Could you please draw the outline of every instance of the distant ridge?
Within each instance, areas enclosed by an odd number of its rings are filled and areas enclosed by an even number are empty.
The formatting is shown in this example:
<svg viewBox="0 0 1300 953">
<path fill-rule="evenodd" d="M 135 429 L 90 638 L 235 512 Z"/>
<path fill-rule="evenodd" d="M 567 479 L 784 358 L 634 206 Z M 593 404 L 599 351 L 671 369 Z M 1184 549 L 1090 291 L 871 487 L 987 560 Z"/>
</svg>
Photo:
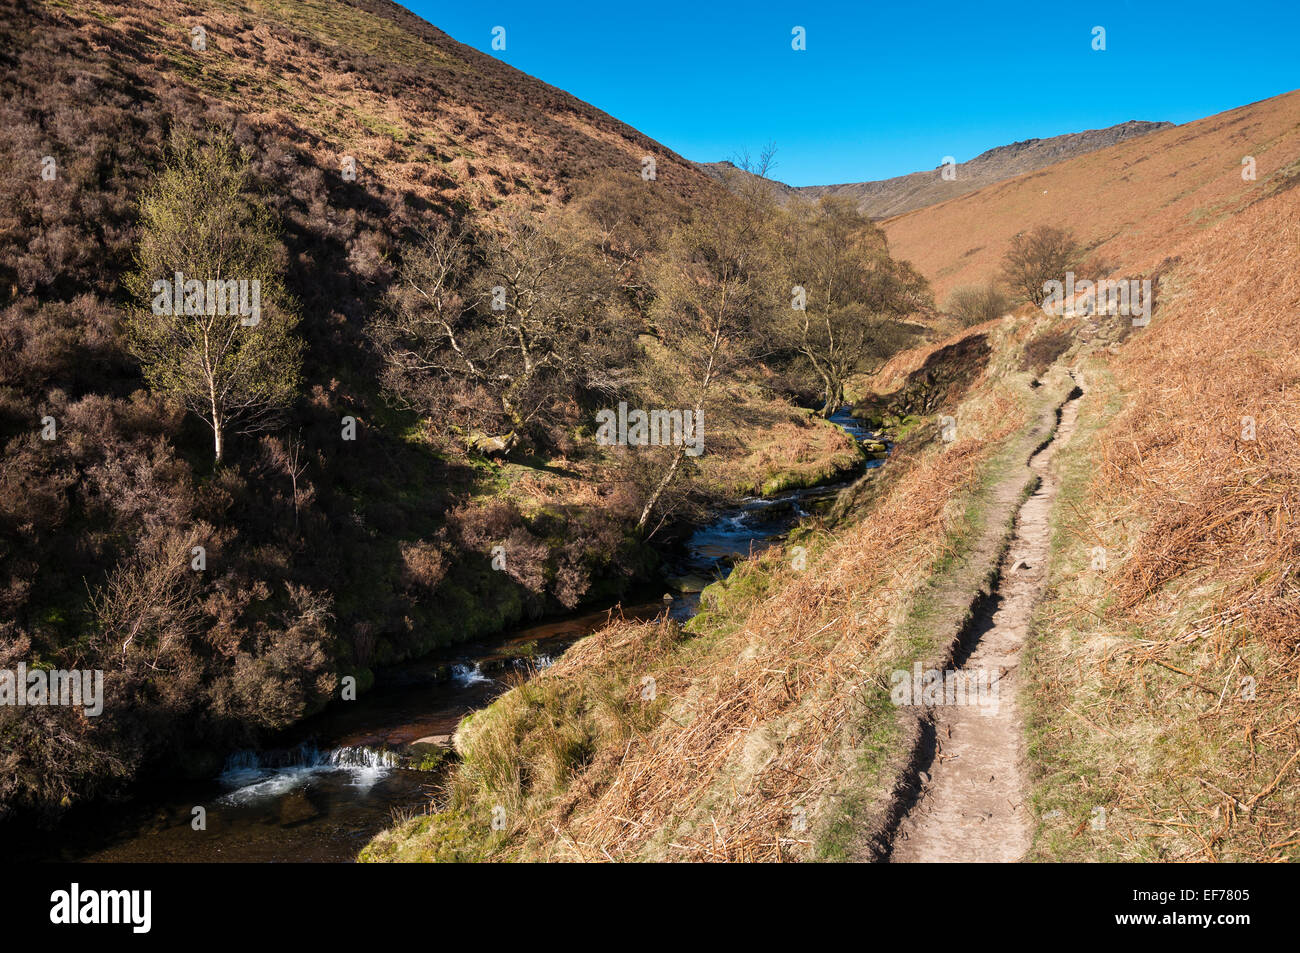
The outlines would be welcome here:
<svg viewBox="0 0 1300 953">
<path fill-rule="evenodd" d="M 940 177 L 941 167 L 883 180 L 818 186 L 793 187 L 777 182 L 772 183 L 783 201 L 794 195 L 816 198 L 826 194 L 846 196 L 855 199 L 863 210 L 874 218 L 881 219 L 898 215 L 966 194 L 988 185 L 1173 126 L 1171 122 L 1152 122 L 1132 120 L 1107 128 L 1066 134 L 1048 138 L 1035 138 L 989 149 L 975 158 L 956 165 L 956 178 L 950 181 Z M 731 162 L 696 163 L 714 178 L 725 179 L 728 170 L 737 169 Z"/>
</svg>

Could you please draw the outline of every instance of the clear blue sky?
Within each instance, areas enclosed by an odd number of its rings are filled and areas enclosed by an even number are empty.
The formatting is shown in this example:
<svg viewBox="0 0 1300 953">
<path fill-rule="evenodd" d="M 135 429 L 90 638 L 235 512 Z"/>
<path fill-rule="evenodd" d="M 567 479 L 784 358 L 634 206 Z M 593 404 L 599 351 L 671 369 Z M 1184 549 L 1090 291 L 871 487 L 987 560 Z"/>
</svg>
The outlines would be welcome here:
<svg viewBox="0 0 1300 953">
<path fill-rule="evenodd" d="M 1185 122 L 1300 87 L 1300 0 L 1130 3 L 1043 0 L 981 4 L 952 0 L 920 2 L 752 2 L 604 0 L 598 4 L 506 0 L 408 1 L 403 5 L 455 38 L 591 103 L 692 160 L 721 160 L 775 141 L 778 151 L 774 177 L 795 185 L 871 180 L 936 167 L 949 155 L 962 162 L 996 145 L 1111 125 L 1131 119 Z M 791 29 L 806 27 L 807 51 L 791 50 Z M 490 50 L 494 26 L 506 27 L 506 51 Z M 1093 26 L 1106 27 L 1106 51 L 1091 50 Z"/>
</svg>

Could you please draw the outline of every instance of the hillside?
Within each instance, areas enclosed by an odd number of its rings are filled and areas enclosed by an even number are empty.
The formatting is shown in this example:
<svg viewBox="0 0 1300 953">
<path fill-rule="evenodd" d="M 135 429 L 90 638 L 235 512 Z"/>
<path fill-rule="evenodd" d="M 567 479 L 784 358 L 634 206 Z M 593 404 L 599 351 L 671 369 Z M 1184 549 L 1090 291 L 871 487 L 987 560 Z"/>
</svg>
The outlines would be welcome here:
<svg viewBox="0 0 1300 953">
<path fill-rule="evenodd" d="M 1183 125 L 1163 129 L 990 186 L 959 198 L 897 216 L 882 223 L 894 250 L 928 276 L 940 301 L 956 286 L 978 284 L 995 277 L 1012 235 L 1042 223 L 1071 228 L 1099 268 L 1087 277 L 1100 278 L 1119 268 L 1130 274 L 1152 270 L 1193 236 L 1263 198 L 1294 186 L 1300 173 L 1300 92 L 1293 92 Z M 1256 180 L 1242 181 L 1242 161 L 1247 155 L 1256 159 Z"/>
<path fill-rule="evenodd" d="M 1294 832 L 1300 827 L 1298 646 L 1300 600 L 1294 515 L 1300 494 L 1293 420 L 1300 409 L 1295 385 L 1300 379 L 1300 288 L 1295 267 L 1300 247 L 1300 190 L 1274 190 L 1172 245 L 1180 260 L 1159 280 L 1164 293 L 1150 327 L 1134 332 L 1123 346 L 1083 354 L 1078 366 L 1089 387 L 1080 404 L 1080 430 L 1061 462 L 1062 502 L 1051 519 L 1054 542 L 1048 593 L 1037 610 L 1037 637 L 1028 654 L 1029 757 L 1038 827 L 1029 858 L 1118 861 L 1295 861 L 1300 855 Z M 1090 831 L 1080 838 L 1077 827 L 1086 817 Z"/>
<path fill-rule="evenodd" d="M 43 156 L 53 156 L 62 174 L 43 199 L 51 207 L 41 213 L 23 179 L 7 181 L 4 206 L 9 216 L 75 216 L 76 192 L 108 187 L 97 256 L 120 262 L 130 192 L 175 120 L 232 128 L 241 141 L 275 143 L 263 160 L 266 173 L 295 200 L 285 208 L 303 214 L 346 185 L 340 176 L 344 157 L 355 159 L 357 176 L 346 218 L 391 234 L 412 209 L 488 208 L 509 196 L 541 202 L 565 199 L 573 183 L 598 171 L 623 167 L 639 172 L 643 155 L 655 155 L 659 183 L 686 198 L 709 188 L 708 179 L 671 151 L 575 98 L 460 43 L 387 0 L 217 2 L 200 9 L 173 2 L 57 4 L 30 0 L 5 0 L 3 21 L 5 157 L 16 168 L 39 167 Z M 91 285 L 96 271 L 62 242 L 23 243 L 27 232 L 12 225 L 3 229 L 3 294 L 43 291 L 57 280 L 69 291 L 77 281 Z M 359 245 L 354 222 L 337 221 L 330 241 L 359 258 L 372 258 L 385 247 L 371 239 Z M 192 50 L 191 30 L 202 28 L 206 50 Z M 273 79 L 265 73 L 270 61 L 278 68 Z"/>
<path fill-rule="evenodd" d="M 855 442 L 746 370 L 725 380 L 743 422 L 714 429 L 709 454 L 669 496 L 644 499 L 654 459 L 638 469 L 591 438 L 591 414 L 622 399 L 646 402 L 676 381 L 653 362 L 682 368 L 681 346 L 649 352 L 642 273 L 671 231 L 727 194 L 682 158 L 593 107 L 467 47 L 387 1 L 73 3 L 4 0 L 0 5 L 0 117 L 7 131 L 0 152 L 12 174 L 0 186 L 0 664 L 100 668 L 114 703 L 97 722 L 58 708 L 0 713 L 0 818 L 17 809 L 53 815 L 166 764 L 180 774 L 211 777 L 228 751 L 322 711 L 349 677 L 364 694 L 385 667 L 543 615 L 612 601 L 655 576 L 657 532 L 721 499 L 835 478 L 863 462 Z M 183 375 L 232 365 L 199 357 L 172 376 L 149 373 L 140 343 L 153 309 L 139 290 L 172 268 L 140 274 L 149 229 L 171 228 L 164 255 L 188 255 L 203 233 L 220 251 L 256 236 L 257 266 L 278 295 L 264 327 L 282 331 L 283 368 L 242 393 L 254 405 L 272 390 L 286 397 L 228 440 L 174 386 Z M 529 319 L 547 371 L 515 387 L 508 367 L 459 381 L 400 366 L 419 327 L 385 335 L 397 314 L 424 316 L 399 300 L 433 234 L 459 244 L 454 307 L 462 341 L 486 362 L 511 352 L 519 327 L 501 344 L 481 294 L 522 271 L 531 274 Z M 641 179 L 643 156 L 656 157 L 654 182 Z M 568 308 L 567 338 L 556 344 L 561 309 Z M 491 551 L 511 547 L 505 569 Z"/>
<path fill-rule="evenodd" d="M 956 163 L 950 181 L 941 176 L 942 167 L 883 180 L 841 184 L 793 187 L 773 180 L 770 187 L 783 202 L 795 195 L 815 199 L 826 194 L 853 199 L 864 212 L 879 220 L 936 204 L 980 189 L 988 185 L 1170 127 L 1168 122 L 1129 121 L 1108 128 L 1067 134 L 1041 139 L 1036 138 L 992 148 L 968 161 Z M 719 180 L 736 169 L 730 162 L 697 163 L 707 173 Z"/>
</svg>

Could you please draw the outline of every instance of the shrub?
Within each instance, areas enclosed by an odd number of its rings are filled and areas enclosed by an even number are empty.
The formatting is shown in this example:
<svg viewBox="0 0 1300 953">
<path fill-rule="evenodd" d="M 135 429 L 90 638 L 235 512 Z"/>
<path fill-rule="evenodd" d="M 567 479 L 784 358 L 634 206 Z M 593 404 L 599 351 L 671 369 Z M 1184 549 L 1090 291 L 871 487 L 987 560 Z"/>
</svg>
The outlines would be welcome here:
<svg viewBox="0 0 1300 953">
<path fill-rule="evenodd" d="M 982 286 L 964 286 L 954 289 L 950 295 L 945 306 L 945 311 L 957 319 L 965 328 L 1000 317 L 1008 311 L 1012 303 L 1010 297 L 992 281 Z"/>
</svg>

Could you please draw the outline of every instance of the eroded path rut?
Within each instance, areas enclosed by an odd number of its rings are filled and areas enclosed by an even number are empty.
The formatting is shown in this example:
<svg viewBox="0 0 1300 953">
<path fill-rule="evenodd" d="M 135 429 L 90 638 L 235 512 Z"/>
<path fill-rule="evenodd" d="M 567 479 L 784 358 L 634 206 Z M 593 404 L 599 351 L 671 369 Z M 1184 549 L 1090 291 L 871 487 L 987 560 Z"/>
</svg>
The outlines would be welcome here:
<svg viewBox="0 0 1300 953">
<path fill-rule="evenodd" d="M 1073 434 L 1078 408 L 1076 398 L 1064 403 L 1055 437 L 1028 461 L 1042 482 L 1018 512 L 1014 534 L 990 608 L 973 626 L 953 670 L 964 674 L 968 686 L 987 678 L 995 689 L 984 696 L 996 698 L 996 704 L 936 705 L 934 711 L 936 741 L 933 762 L 922 772 L 920 797 L 898 827 L 890 857 L 893 862 L 1009 862 L 1019 860 L 1029 848 L 1031 831 L 1024 771 L 1024 721 L 1018 699 L 1020 654 L 1027 637 L 1032 612 L 1046 582 L 1050 546 L 1048 521 L 1059 486 L 1050 464 L 1055 452 Z"/>
</svg>

